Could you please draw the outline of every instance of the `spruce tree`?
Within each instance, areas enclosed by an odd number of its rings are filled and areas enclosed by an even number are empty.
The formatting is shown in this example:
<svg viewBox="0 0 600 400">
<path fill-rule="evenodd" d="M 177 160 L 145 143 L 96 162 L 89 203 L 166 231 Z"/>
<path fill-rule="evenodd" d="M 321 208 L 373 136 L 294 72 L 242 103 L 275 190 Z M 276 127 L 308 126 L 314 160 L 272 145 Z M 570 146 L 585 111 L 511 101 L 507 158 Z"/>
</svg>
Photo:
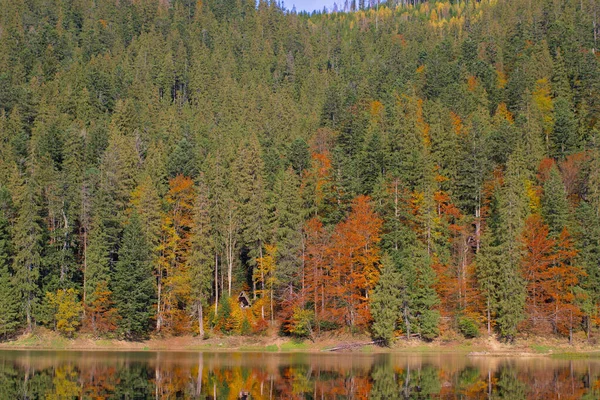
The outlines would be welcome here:
<svg viewBox="0 0 600 400">
<path fill-rule="evenodd" d="M 580 141 L 576 117 L 572 109 L 570 101 L 564 97 L 558 97 L 554 102 L 554 124 L 551 138 L 552 144 L 551 154 L 557 158 L 563 158 L 577 151 L 580 147 Z"/>
<path fill-rule="evenodd" d="M 542 213 L 544 218 L 550 229 L 550 233 L 555 237 L 559 236 L 564 227 L 570 227 L 570 214 L 569 205 L 565 188 L 560 172 L 555 163 L 550 170 L 549 175 L 543 186 L 544 190 L 544 194 L 542 198 Z"/>
<path fill-rule="evenodd" d="M 133 210 L 124 231 L 122 243 L 119 253 L 119 258 L 115 268 L 111 282 L 115 305 L 121 317 L 119 324 L 120 331 L 129 339 L 140 339 L 147 336 L 150 326 L 150 319 L 153 313 L 153 303 L 155 299 L 155 286 L 150 256 L 150 246 L 143 232 L 138 213 Z"/>
<path fill-rule="evenodd" d="M 240 147 L 234 167 L 235 185 L 236 194 L 235 199 L 239 207 L 241 227 L 240 234 L 242 241 L 242 254 L 246 254 L 246 262 L 249 268 L 245 276 L 252 276 L 251 270 L 256 267 L 256 259 L 262 256 L 262 248 L 264 244 L 267 230 L 267 220 L 266 216 L 267 208 L 265 203 L 266 197 L 264 181 L 264 166 L 260 146 L 257 137 L 253 136 L 249 141 Z"/>
<path fill-rule="evenodd" d="M 393 344 L 394 338 L 394 333 L 397 328 L 397 322 L 401 316 L 403 302 L 403 297 L 406 291 L 406 282 L 403 275 L 398 271 L 396 266 L 389 255 L 382 257 L 382 271 L 377 286 L 376 286 L 370 299 L 370 306 L 373 322 L 371 329 L 374 338 L 382 340 L 387 345 Z"/>
<path fill-rule="evenodd" d="M 15 249 L 13 268 L 15 275 L 16 287 L 20 295 L 21 305 L 25 315 L 28 332 L 32 330 L 34 321 L 34 311 L 39 299 L 40 283 L 40 270 L 43 254 L 43 230 L 40 200 L 40 189 L 35 179 L 27 175 L 24 179 L 20 179 L 20 184 L 16 186 L 15 203 L 17 210 L 17 218 L 14 227 L 14 236 L 13 245 Z"/>
<path fill-rule="evenodd" d="M 197 315 L 198 321 L 198 329 L 200 337 L 204 337 L 204 309 L 208 306 L 212 290 L 214 277 L 213 273 L 214 269 L 214 250 L 213 233 L 211 224 L 209 211 L 210 205 L 207 193 L 207 186 L 202 183 L 199 187 L 194 208 L 194 218 L 191 236 L 191 244 L 190 255 L 188 260 L 189 268 L 192 303 L 192 313 Z"/>
<path fill-rule="evenodd" d="M 400 269 L 406 282 L 407 299 L 408 301 L 403 310 L 405 326 L 407 333 L 413 332 L 423 339 L 428 340 L 434 339 L 439 333 L 439 322 L 440 316 L 439 311 L 434 308 L 439 304 L 440 300 L 433 286 L 436 282 L 436 274 L 432 267 L 432 261 L 423 245 L 415 241 L 407 246 L 406 250 L 397 255 L 401 258 L 396 261 L 400 264 Z"/>
<path fill-rule="evenodd" d="M 5 188 L 0 186 L 0 306 L 0 338 L 5 338 L 15 333 L 21 324 L 21 317 L 19 297 L 15 285 L 14 277 L 10 268 L 11 260 L 11 240 L 8 219 L 6 215 L 8 210 L 10 197 L 8 192 Z"/>
<path fill-rule="evenodd" d="M 499 247 L 490 249 L 490 267 L 496 270 L 491 281 L 493 301 L 496 312 L 496 327 L 501 338 L 510 341 L 514 340 L 517 330 L 518 323 L 523 319 L 525 300 L 525 284 L 520 273 L 520 267 L 522 255 L 522 248 L 520 239 L 528 212 L 528 204 L 525 184 L 530 174 L 527 169 L 522 150 L 519 146 L 508 160 L 504 181 L 504 186 L 498 190 L 497 195 L 498 218 L 495 225 L 491 226 L 495 240 L 491 244 Z M 503 256 L 499 259 L 492 255 L 497 251 Z"/>
<path fill-rule="evenodd" d="M 297 274 L 301 261 L 300 257 L 302 244 L 301 228 L 303 219 L 302 200 L 300 196 L 298 179 L 293 169 L 289 168 L 285 171 L 281 171 L 277 176 L 274 191 L 273 229 L 274 239 L 277 249 L 277 281 L 293 283 L 293 277 Z"/>
</svg>

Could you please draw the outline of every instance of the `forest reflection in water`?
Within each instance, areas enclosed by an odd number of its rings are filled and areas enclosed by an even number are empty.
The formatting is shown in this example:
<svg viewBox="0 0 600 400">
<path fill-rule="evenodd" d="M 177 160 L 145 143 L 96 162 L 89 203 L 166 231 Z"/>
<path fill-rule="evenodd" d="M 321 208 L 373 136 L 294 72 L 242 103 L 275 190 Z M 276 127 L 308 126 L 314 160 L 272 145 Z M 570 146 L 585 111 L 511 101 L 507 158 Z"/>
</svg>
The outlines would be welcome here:
<svg viewBox="0 0 600 400">
<path fill-rule="evenodd" d="M 588 359 L 562 360 L 540 357 L 525 358 L 469 357 L 457 354 L 293 354 L 236 352 L 200 353 L 194 352 L 0 351 L 0 399 L 241 399 L 497 399 L 600 399 L 600 361 Z"/>
</svg>

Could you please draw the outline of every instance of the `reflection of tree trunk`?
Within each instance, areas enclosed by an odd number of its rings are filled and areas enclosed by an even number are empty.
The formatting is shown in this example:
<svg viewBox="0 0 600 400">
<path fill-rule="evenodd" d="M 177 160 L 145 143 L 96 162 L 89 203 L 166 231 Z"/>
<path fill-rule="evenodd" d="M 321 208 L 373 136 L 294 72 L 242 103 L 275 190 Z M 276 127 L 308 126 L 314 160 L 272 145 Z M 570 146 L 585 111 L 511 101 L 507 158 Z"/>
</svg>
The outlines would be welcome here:
<svg viewBox="0 0 600 400">
<path fill-rule="evenodd" d="M 196 397 L 200 397 L 202 389 L 202 385 L 203 365 L 203 354 L 201 351 L 199 354 L 199 358 L 198 363 L 199 361 L 197 378 L 196 385 Z"/>
<path fill-rule="evenodd" d="M 161 390 L 161 378 L 159 354 L 158 352 L 157 355 L 155 370 L 155 399 L 157 400 L 161 398 L 162 391 Z"/>
<path fill-rule="evenodd" d="M 410 399 L 410 365 L 407 364 L 406 375 L 405 381 L 404 384 L 404 397 L 408 399 L 409 397 Z"/>
</svg>

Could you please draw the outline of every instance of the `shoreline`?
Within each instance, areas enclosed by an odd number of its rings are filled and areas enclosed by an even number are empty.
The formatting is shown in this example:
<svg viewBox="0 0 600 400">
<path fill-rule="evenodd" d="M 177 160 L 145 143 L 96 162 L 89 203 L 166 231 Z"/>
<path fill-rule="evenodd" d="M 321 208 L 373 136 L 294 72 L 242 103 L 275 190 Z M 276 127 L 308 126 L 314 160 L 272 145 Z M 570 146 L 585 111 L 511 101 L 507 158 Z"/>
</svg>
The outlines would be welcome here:
<svg viewBox="0 0 600 400">
<path fill-rule="evenodd" d="M 517 340 L 515 344 L 500 343 L 493 338 L 484 337 L 473 339 L 437 340 L 429 343 L 415 340 L 398 340 L 392 347 L 383 347 L 371 343 L 371 339 L 366 336 L 332 335 L 318 339 L 314 342 L 307 340 L 296 340 L 291 338 L 276 336 L 246 337 L 242 336 L 215 336 L 205 339 L 193 336 L 156 337 L 137 342 L 112 339 L 96 339 L 86 336 L 80 336 L 72 339 L 66 338 L 46 329 L 38 329 L 33 333 L 22 336 L 10 341 L 0 343 L 0 351 L 20 350 L 71 351 L 101 351 L 130 352 L 159 351 L 182 352 L 240 352 L 332 354 L 341 353 L 385 354 L 455 354 L 470 357 L 566 357 L 577 358 L 600 357 L 600 347 L 583 341 L 570 345 L 566 339 L 539 337 Z M 340 347 L 336 352 L 331 350 Z"/>
</svg>

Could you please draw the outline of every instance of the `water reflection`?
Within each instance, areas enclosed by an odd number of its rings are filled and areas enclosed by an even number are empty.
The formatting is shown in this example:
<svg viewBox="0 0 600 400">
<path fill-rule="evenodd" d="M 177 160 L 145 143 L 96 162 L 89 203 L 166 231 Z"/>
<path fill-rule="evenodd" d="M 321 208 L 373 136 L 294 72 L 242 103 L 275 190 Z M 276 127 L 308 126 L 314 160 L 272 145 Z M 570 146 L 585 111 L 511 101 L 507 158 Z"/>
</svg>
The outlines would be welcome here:
<svg viewBox="0 0 600 400">
<path fill-rule="evenodd" d="M 280 354 L 264 353 L 117 352 L 76 352 L 4 351 L 0 354 L 0 399 L 299 399 L 567 399 L 595 399 L 600 397 L 600 360 L 557 360 L 546 358 L 511 359 L 505 358 L 469 358 L 458 355 Z"/>
</svg>

